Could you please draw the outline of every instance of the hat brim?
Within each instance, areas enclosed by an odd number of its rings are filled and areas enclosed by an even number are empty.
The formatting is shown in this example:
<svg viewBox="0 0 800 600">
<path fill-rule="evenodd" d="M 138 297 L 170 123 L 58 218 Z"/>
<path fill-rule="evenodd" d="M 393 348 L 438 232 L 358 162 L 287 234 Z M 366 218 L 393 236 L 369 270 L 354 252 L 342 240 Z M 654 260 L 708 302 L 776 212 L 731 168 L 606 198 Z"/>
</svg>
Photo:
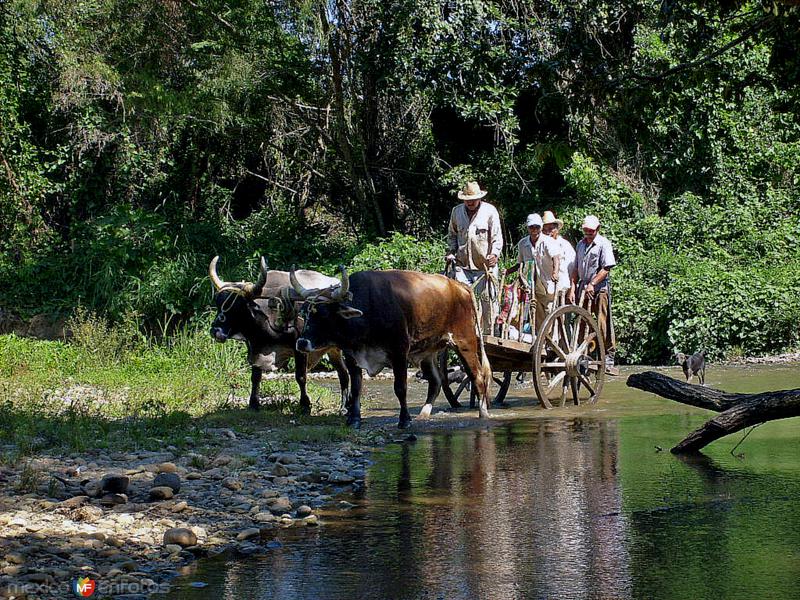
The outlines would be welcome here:
<svg viewBox="0 0 800 600">
<path fill-rule="evenodd" d="M 545 224 L 543 225 L 556 224 L 559 229 L 563 228 L 563 221 L 560 219 L 555 219 L 555 220 L 543 223 Z"/>
<path fill-rule="evenodd" d="M 461 200 L 470 200 L 481 199 L 485 197 L 489 192 L 483 190 L 477 194 L 466 194 L 462 192 L 458 192 L 457 197 Z"/>
</svg>

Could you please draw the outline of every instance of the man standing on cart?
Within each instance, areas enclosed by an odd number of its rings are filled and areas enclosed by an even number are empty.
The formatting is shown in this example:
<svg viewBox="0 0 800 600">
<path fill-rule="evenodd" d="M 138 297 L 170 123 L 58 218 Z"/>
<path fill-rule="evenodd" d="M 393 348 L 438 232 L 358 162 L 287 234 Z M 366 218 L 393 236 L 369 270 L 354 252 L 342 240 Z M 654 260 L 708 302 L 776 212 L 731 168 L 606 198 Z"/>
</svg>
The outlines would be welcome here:
<svg viewBox="0 0 800 600">
<path fill-rule="evenodd" d="M 587 215 L 582 224 L 584 238 L 578 243 L 576 251 L 576 268 L 573 278 L 576 288 L 570 292 L 569 302 L 574 303 L 577 298 L 597 319 L 601 335 L 604 339 L 606 350 L 606 372 L 612 375 L 619 375 L 618 369 L 614 366 L 615 336 L 611 314 L 611 298 L 610 271 L 616 264 L 613 248 L 610 241 L 599 233 L 600 221 L 595 215 Z"/>
<path fill-rule="evenodd" d="M 499 214 L 494 206 L 482 200 L 488 192 L 481 189 L 477 182 L 471 181 L 458 194 L 458 198 L 464 202 L 453 208 L 448 229 L 448 254 L 445 260 L 455 262 L 457 280 L 472 286 L 481 277 L 474 292 L 480 297 L 481 317 L 481 326 L 483 334 L 491 334 L 494 317 L 497 311 L 498 279 L 498 262 L 502 251 L 503 245 Z"/>
<path fill-rule="evenodd" d="M 528 216 L 526 223 L 530 234 L 518 242 L 518 263 L 532 267 L 530 271 L 533 275 L 533 285 L 535 308 L 535 324 L 537 334 L 555 297 L 556 288 L 560 266 L 560 254 L 557 243 L 550 237 L 542 234 L 543 220 L 537 212 Z"/>
</svg>

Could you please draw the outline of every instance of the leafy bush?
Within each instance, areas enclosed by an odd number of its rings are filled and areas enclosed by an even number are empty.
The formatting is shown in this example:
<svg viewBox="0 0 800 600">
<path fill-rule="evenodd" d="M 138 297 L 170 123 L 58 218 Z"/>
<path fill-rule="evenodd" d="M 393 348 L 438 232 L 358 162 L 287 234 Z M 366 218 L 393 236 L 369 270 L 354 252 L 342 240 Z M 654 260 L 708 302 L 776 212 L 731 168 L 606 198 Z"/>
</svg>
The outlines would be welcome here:
<svg viewBox="0 0 800 600">
<path fill-rule="evenodd" d="M 432 273 L 444 271 L 444 258 L 446 254 L 446 243 L 442 240 L 421 240 L 411 236 L 395 232 L 390 238 L 380 240 L 364 247 L 351 261 L 351 266 L 353 271 L 377 269 L 394 269 L 415 270 Z"/>
</svg>

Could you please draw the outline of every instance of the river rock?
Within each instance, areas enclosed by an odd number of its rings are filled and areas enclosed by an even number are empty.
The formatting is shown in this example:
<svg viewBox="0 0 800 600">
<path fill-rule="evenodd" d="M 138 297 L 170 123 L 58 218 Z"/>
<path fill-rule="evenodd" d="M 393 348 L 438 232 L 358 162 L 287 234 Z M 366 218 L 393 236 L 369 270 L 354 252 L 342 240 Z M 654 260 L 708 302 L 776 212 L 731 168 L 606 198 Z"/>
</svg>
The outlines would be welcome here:
<svg viewBox="0 0 800 600">
<path fill-rule="evenodd" d="M 280 477 L 284 477 L 288 476 L 289 472 L 287 468 L 283 464 L 279 463 L 275 463 L 275 464 L 271 471 L 273 475 Z"/>
<path fill-rule="evenodd" d="M 310 506 L 306 505 L 302 505 L 297 508 L 296 513 L 298 517 L 302 518 L 307 516 L 311 514 L 312 510 Z"/>
<path fill-rule="evenodd" d="M 156 475 L 153 481 L 153 487 L 159 487 L 166 486 L 171 488 L 175 494 L 180 491 L 181 485 L 180 477 L 174 472 L 163 472 Z"/>
<path fill-rule="evenodd" d="M 316 526 L 320 523 L 317 516 L 312 514 L 307 516 L 303 518 L 303 522 L 308 526 Z"/>
<path fill-rule="evenodd" d="M 328 482 L 337 485 L 342 485 L 351 483 L 356 480 L 353 476 L 347 473 L 339 472 L 332 472 L 328 478 Z"/>
<path fill-rule="evenodd" d="M 240 491 L 243 486 L 241 482 L 235 478 L 231 477 L 228 477 L 223 480 L 222 485 L 226 488 L 233 491 Z"/>
<path fill-rule="evenodd" d="M 296 454 L 290 453 L 274 453 L 269 456 L 268 460 L 274 462 L 286 464 L 292 464 L 298 462 L 298 458 Z"/>
<path fill-rule="evenodd" d="M 173 544 L 182 546 L 183 547 L 193 546 L 197 544 L 197 537 L 193 531 L 186 528 L 172 528 L 165 531 L 163 541 L 165 546 Z"/>
<path fill-rule="evenodd" d="M 174 494 L 173 489 L 168 486 L 159 486 L 150 489 L 149 496 L 151 500 L 158 501 L 167 500 L 172 498 Z"/>
<path fill-rule="evenodd" d="M 270 512 L 259 512 L 252 517 L 253 521 L 257 522 L 262 523 L 272 522 L 276 520 L 276 517 Z"/>
<path fill-rule="evenodd" d="M 85 495 L 79 495 L 62 501 L 58 503 L 57 507 L 70 508 L 76 508 L 83 505 L 90 501 L 89 496 Z"/>
<path fill-rule="evenodd" d="M 181 512 L 187 508 L 188 507 L 188 503 L 186 501 L 182 501 L 177 503 L 171 508 L 171 511 L 177 513 L 177 512 Z"/>
<path fill-rule="evenodd" d="M 119 474 L 106 474 L 100 482 L 102 491 L 106 493 L 117 494 L 122 494 L 126 493 L 131 479 L 127 476 Z"/>
<path fill-rule="evenodd" d="M 249 528 L 240 532 L 236 537 L 237 541 L 243 541 L 251 539 L 256 537 L 260 535 L 260 530 L 257 528 Z"/>
<path fill-rule="evenodd" d="M 159 473 L 177 473 L 179 469 L 174 463 L 170 462 L 166 462 L 159 464 L 157 469 Z"/>
<path fill-rule="evenodd" d="M 125 504 L 128 502 L 128 498 L 126 494 L 114 493 L 110 493 L 104 495 L 100 500 L 100 504 L 106 506 L 112 506 Z"/>
<path fill-rule="evenodd" d="M 97 480 L 90 480 L 82 483 L 81 487 L 85 494 L 93 498 L 97 498 L 103 494 L 102 482 Z"/>
<path fill-rule="evenodd" d="M 25 563 L 25 557 L 20 553 L 16 552 L 12 552 L 5 555 L 4 558 L 7 562 L 18 565 L 21 565 Z"/>
<path fill-rule="evenodd" d="M 269 508 L 270 512 L 274 514 L 280 515 L 285 513 L 291 510 L 292 506 L 291 501 L 287 497 L 283 496 L 276 499 L 270 503 Z"/>
</svg>

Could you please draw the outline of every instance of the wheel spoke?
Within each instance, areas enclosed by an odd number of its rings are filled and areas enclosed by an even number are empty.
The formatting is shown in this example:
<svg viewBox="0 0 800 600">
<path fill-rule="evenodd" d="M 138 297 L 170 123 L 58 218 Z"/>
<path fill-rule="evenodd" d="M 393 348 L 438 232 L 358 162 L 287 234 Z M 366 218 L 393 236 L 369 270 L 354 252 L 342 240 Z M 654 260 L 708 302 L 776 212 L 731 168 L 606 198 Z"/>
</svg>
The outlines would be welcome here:
<svg viewBox="0 0 800 600">
<path fill-rule="evenodd" d="M 576 406 L 579 405 L 579 394 L 577 382 L 577 377 L 570 377 L 569 380 L 573 398 L 573 401 Z"/>
<path fill-rule="evenodd" d="M 566 360 L 566 355 L 563 351 L 553 340 L 549 333 L 543 333 L 541 334 L 545 336 L 545 341 L 549 343 L 553 350 L 564 360 Z"/>
<path fill-rule="evenodd" d="M 561 371 L 556 375 L 552 378 L 547 387 L 546 394 L 548 397 L 552 393 L 557 386 L 564 378 L 566 374 L 566 371 Z"/>
<path fill-rule="evenodd" d="M 569 377 L 564 377 L 560 399 L 559 404 L 560 407 L 564 407 L 566 398 L 568 382 Z M 566 375 L 566 372 L 563 373 Z"/>
<path fill-rule="evenodd" d="M 570 348 L 574 348 L 577 347 L 580 334 L 580 326 L 582 321 L 582 317 L 578 314 L 573 322 L 573 329 L 571 338 L 570 343 Z"/>
<path fill-rule="evenodd" d="M 568 352 L 571 352 L 573 348 L 569 340 L 570 339 L 566 328 L 566 318 L 562 317 L 559 322 L 561 332 L 561 336 L 562 342 L 566 347 Z"/>
<path fill-rule="evenodd" d="M 590 397 L 595 395 L 595 390 L 590 381 L 588 377 L 587 377 L 583 374 L 579 374 L 579 376 L 580 380 L 590 393 Z"/>
<path fill-rule="evenodd" d="M 556 368 L 565 369 L 566 367 L 566 363 L 564 362 L 554 362 L 550 361 L 552 362 L 545 362 L 541 363 L 541 367 L 544 368 Z"/>
</svg>

